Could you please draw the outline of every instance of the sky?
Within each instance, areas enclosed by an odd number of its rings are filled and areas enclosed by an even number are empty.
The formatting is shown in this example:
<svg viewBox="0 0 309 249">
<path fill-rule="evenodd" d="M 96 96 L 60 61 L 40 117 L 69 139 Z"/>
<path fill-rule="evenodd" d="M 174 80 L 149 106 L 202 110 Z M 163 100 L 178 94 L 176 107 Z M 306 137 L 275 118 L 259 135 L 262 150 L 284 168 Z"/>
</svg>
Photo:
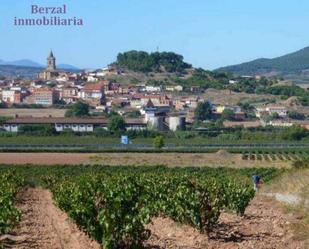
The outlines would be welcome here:
<svg viewBox="0 0 309 249">
<path fill-rule="evenodd" d="M 308 30 L 309 18 L 309 0 L 108 0 L 36 0 L 1 0 L 0 7 L 0 59 L 7 61 L 23 59 L 30 59 L 45 65 L 48 53 L 52 48 L 58 63 L 72 64 L 80 68 L 101 68 L 116 60 L 117 53 L 132 50 L 141 50 L 149 52 L 160 51 L 172 51 L 184 56 L 184 60 L 196 67 L 200 67 L 211 70 L 220 67 L 240 63 L 262 57 L 271 58 L 293 52 L 309 45 L 309 34 Z M 67 7 L 67 14 L 60 17 L 65 18 L 82 18 L 85 25 L 67 27 L 43 26 L 27 27 L 13 25 L 14 17 L 23 18 L 41 18 L 42 15 L 31 15 L 31 5 L 38 5 L 42 7 L 62 6 L 64 3 Z"/>
</svg>

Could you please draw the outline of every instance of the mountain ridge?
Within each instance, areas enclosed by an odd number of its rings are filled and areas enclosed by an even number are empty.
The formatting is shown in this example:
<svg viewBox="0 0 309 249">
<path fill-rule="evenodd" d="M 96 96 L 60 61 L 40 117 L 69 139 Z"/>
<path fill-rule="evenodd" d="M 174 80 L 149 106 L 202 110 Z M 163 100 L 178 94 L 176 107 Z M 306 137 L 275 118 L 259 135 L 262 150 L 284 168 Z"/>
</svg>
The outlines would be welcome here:
<svg viewBox="0 0 309 249">
<path fill-rule="evenodd" d="M 7 61 L 0 59 L 0 65 L 11 66 L 31 67 L 36 68 L 43 68 L 46 67 L 42 64 L 36 62 L 29 59 L 23 59 L 12 61 Z M 68 69 L 75 70 L 79 70 L 81 69 L 77 67 L 69 64 L 63 63 L 61 63 L 56 66 L 60 69 Z"/>
<path fill-rule="evenodd" d="M 234 65 L 219 68 L 214 71 L 230 72 L 241 75 L 254 75 L 273 76 L 271 75 L 281 76 L 289 78 L 297 77 L 301 77 L 309 79 L 309 45 L 299 50 L 278 57 L 272 58 L 260 58 L 250 61 Z"/>
</svg>

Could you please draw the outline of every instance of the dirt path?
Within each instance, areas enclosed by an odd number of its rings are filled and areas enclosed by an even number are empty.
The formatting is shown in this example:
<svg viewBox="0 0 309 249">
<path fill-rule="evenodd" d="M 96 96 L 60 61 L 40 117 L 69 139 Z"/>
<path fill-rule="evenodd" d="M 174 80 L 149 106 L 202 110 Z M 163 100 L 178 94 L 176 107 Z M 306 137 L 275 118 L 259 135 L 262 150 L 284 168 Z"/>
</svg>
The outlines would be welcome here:
<svg viewBox="0 0 309 249">
<path fill-rule="evenodd" d="M 178 224 L 166 218 L 155 218 L 152 224 L 147 227 L 153 232 L 147 244 L 151 246 L 160 246 L 156 248 L 165 249 L 169 248 L 178 249 L 251 249 L 306 249 L 301 241 L 294 240 L 291 228 L 288 226 L 292 222 L 293 218 L 283 213 L 278 202 L 268 197 L 260 196 L 255 198 L 247 209 L 244 217 L 239 217 L 235 215 L 227 214 L 222 214 L 218 225 L 215 230 L 211 233 L 209 238 L 205 235 L 201 235 L 195 230 L 188 226 Z"/>
<path fill-rule="evenodd" d="M 10 240 L 10 241 L 5 248 L 24 249 L 100 249 L 99 245 L 86 236 L 85 234 L 79 231 L 76 225 L 71 223 L 66 215 L 53 204 L 51 192 L 40 188 L 29 188 L 20 194 L 18 207 L 22 213 L 22 218 L 17 228 L 11 233 L 16 235 L 18 239 L 15 241 Z"/>
</svg>

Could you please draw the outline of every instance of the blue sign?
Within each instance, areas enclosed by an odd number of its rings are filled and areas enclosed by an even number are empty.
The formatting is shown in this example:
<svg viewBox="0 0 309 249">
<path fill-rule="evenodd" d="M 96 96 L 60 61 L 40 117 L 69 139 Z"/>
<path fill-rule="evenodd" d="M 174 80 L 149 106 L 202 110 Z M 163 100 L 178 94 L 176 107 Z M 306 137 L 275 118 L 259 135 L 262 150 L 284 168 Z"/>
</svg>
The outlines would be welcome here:
<svg viewBox="0 0 309 249">
<path fill-rule="evenodd" d="M 126 135 L 122 135 L 121 138 L 121 144 L 128 145 L 129 141 L 128 136 Z"/>
</svg>

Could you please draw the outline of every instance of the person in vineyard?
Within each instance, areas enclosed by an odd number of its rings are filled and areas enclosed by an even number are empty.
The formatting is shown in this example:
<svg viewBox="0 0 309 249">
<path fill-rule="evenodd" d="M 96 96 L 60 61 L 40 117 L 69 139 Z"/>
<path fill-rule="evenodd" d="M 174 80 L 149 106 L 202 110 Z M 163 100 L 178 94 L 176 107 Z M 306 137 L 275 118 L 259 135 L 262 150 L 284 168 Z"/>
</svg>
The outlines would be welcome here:
<svg viewBox="0 0 309 249">
<path fill-rule="evenodd" d="M 256 191 L 258 191 L 259 186 L 261 182 L 261 178 L 256 174 L 255 173 L 252 177 L 253 184 L 255 192 Z"/>
</svg>

